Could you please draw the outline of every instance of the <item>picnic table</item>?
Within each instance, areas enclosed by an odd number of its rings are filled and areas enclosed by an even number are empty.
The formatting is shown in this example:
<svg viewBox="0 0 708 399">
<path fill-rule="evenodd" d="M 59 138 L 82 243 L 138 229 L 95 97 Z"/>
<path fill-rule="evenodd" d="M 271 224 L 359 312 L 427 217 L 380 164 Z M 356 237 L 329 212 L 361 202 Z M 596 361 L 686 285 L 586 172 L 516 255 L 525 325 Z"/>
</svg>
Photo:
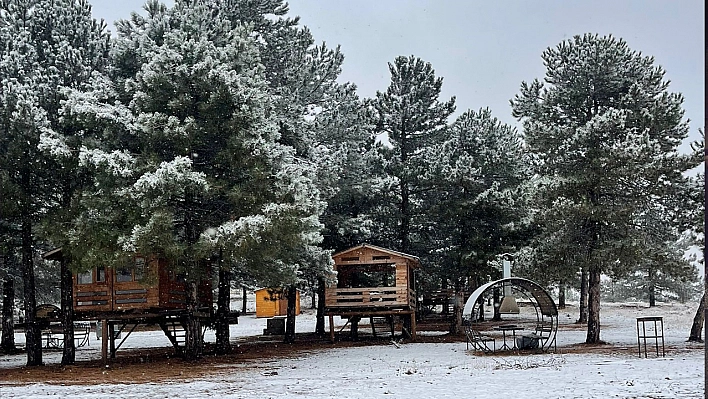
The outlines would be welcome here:
<svg viewBox="0 0 708 399">
<path fill-rule="evenodd" d="M 503 343 L 499 350 L 509 350 L 518 349 L 516 343 L 516 331 L 523 330 L 524 328 L 520 326 L 513 324 L 508 324 L 504 325 L 500 325 L 493 328 L 496 330 L 502 332 L 503 339 Z M 508 345 L 507 340 L 507 332 L 511 331 L 512 345 L 510 346 Z"/>
</svg>

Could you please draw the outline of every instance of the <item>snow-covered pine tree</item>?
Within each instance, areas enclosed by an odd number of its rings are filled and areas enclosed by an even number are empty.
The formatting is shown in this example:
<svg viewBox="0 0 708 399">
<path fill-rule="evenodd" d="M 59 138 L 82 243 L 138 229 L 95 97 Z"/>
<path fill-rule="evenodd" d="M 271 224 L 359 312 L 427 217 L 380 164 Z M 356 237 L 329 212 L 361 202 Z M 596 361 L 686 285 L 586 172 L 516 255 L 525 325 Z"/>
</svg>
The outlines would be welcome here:
<svg viewBox="0 0 708 399">
<path fill-rule="evenodd" d="M 639 261 L 634 271 L 628 278 L 640 292 L 639 297 L 648 300 L 650 308 L 655 306 L 657 300 L 665 301 L 670 298 L 678 299 L 679 292 L 687 285 L 696 281 L 697 277 L 697 271 L 694 265 L 684 255 L 689 248 L 686 244 L 686 240 L 682 240 L 679 221 L 681 213 L 685 212 L 686 195 L 683 189 L 679 189 L 673 198 L 667 195 L 663 196 L 662 201 L 657 200 L 649 204 L 647 208 L 639 212 L 636 218 L 636 233 L 637 248 Z M 674 182 L 678 185 L 682 182 Z"/>
<path fill-rule="evenodd" d="M 51 10 L 50 1 L 9 0 L 0 2 L 0 80 L 2 84 L 0 88 L 0 165 L 11 195 L 1 199 L 16 204 L 16 212 L 11 223 L 20 229 L 14 233 L 20 237 L 21 269 L 23 282 L 26 335 L 27 366 L 42 365 L 41 337 L 39 327 L 35 322 L 36 299 L 35 295 L 34 244 L 36 236 L 36 226 L 40 219 L 49 196 L 51 160 L 39 151 L 40 136 L 51 132 L 47 111 L 41 107 L 52 77 L 40 62 L 43 57 L 42 43 L 45 38 L 44 16 Z"/>
<path fill-rule="evenodd" d="M 318 113 L 313 121 L 315 136 L 315 151 L 318 162 L 318 186 L 328 206 L 321 219 L 325 225 L 324 236 L 324 247 L 339 251 L 370 240 L 376 234 L 372 229 L 371 211 L 375 202 L 373 191 L 373 179 L 375 166 L 370 163 L 372 158 L 376 159 L 375 137 L 370 133 L 373 127 L 371 115 L 365 104 L 355 93 L 356 87 L 350 83 L 342 86 L 327 97 L 327 105 Z"/>
<path fill-rule="evenodd" d="M 404 252 L 416 252 L 420 241 L 420 229 L 425 210 L 421 208 L 421 195 L 427 188 L 421 178 L 429 168 L 429 152 L 425 150 L 441 142 L 443 129 L 447 127 L 448 119 L 455 109 L 455 98 L 440 103 L 439 98 L 443 79 L 436 76 L 431 64 L 413 56 L 399 56 L 389 66 L 392 81 L 385 92 L 377 92 L 373 105 L 376 126 L 375 133 L 386 136 L 390 146 L 384 145 L 380 147 L 384 160 L 384 176 L 380 184 L 382 205 L 388 202 L 388 209 L 382 208 L 377 212 L 384 230 L 392 234 L 388 237 L 381 239 L 381 243 Z"/>
<path fill-rule="evenodd" d="M 638 230 L 635 222 L 638 214 L 682 179 L 681 173 L 695 165 L 695 159 L 679 154 L 676 149 L 688 132 L 688 124 L 683 120 L 682 95 L 669 92 L 664 70 L 654 64 L 654 59 L 633 51 L 622 39 L 586 34 L 561 42 L 558 46 L 545 50 L 541 57 L 546 65 L 545 84 L 536 79 L 531 83 L 522 82 L 520 91 L 511 102 L 514 116 L 523 121 L 524 130 L 530 149 L 542 161 L 538 172 L 552 182 L 537 192 L 543 200 L 545 217 L 559 220 L 563 213 L 575 215 L 577 222 L 569 227 L 568 234 L 582 238 L 575 250 L 580 265 L 588 271 L 589 282 L 587 343 L 600 342 L 600 277 L 602 273 L 620 274 L 636 268 L 642 261 L 643 254 L 636 247 Z"/>
<path fill-rule="evenodd" d="M 428 185 L 437 189 L 426 192 L 423 197 L 429 205 L 428 242 L 427 251 L 436 259 L 430 259 L 427 270 L 446 286 L 460 289 L 467 286 L 468 277 L 479 284 L 485 282 L 488 275 L 497 275 L 497 271 L 491 269 L 490 262 L 498 255 L 505 252 L 515 252 L 520 245 L 524 227 L 523 220 L 526 216 L 524 201 L 525 197 L 522 185 L 529 176 L 528 161 L 524 153 L 522 136 L 515 129 L 493 117 L 489 109 L 483 109 L 477 112 L 469 110 L 459 116 L 446 132 L 444 142 L 428 151 L 428 157 L 432 159 Z"/>
<path fill-rule="evenodd" d="M 700 261 L 705 269 L 705 202 L 706 198 L 705 193 L 705 163 L 703 169 L 694 177 L 690 178 L 686 185 L 688 193 L 685 197 L 687 199 L 684 203 L 686 207 L 686 212 L 681 213 L 685 217 L 683 220 L 688 229 L 688 235 L 692 238 L 694 243 L 701 251 Z M 702 332 L 706 313 L 706 293 L 708 289 L 704 273 L 703 284 L 703 292 L 693 320 L 692 326 L 689 335 L 689 341 L 703 342 Z M 705 141 L 704 130 L 700 128 L 701 139 L 691 145 L 695 156 L 699 157 L 704 156 L 704 162 L 708 158 L 705 146 Z"/>
<path fill-rule="evenodd" d="M 197 281 L 206 275 L 201 260 L 220 252 L 222 267 L 237 267 L 265 286 L 294 285 L 303 268 L 326 269 L 328 254 L 317 247 L 321 241 L 319 215 L 324 208 L 314 184 L 315 168 L 311 162 L 297 157 L 294 148 L 278 142 L 277 108 L 273 107 L 251 32 L 213 9 L 209 1 L 177 1 L 171 10 L 148 2 L 148 18 L 134 14 L 131 20 L 120 22 L 116 57 L 127 68 L 115 74 L 126 81 L 127 93 L 138 129 L 136 155 L 141 172 L 129 191 L 144 216 L 122 240 L 125 249 L 164 255 L 185 275 L 194 292 Z M 198 357 L 201 346 L 198 325 L 193 324 L 188 330 L 186 357 Z M 137 57 L 139 67 L 126 63 L 131 57 Z"/>
<path fill-rule="evenodd" d="M 299 17 L 292 18 L 286 17 L 288 10 L 288 3 L 282 0 L 211 0 L 217 10 L 234 23 L 252 24 L 262 63 L 265 69 L 265 78 L 277 112 L 276 119 L 280 136 L 279 142 L 295 148 L 298 156 L 317 161 L 317 154 L 312 151 L 316 146 L 313 123 L 317 115 L 336 105 L 336 100 L 332 98 L 342 89 L 337 81 L 344 58 L 339 47 L 329 48 L 324 42 L 317 46 L 310 30 L 299 25 Z"/>
<path fill-rule="evenodd" d="M 308 159 L 317 166 L 317 186 L 328 205 L 323 216 L 325 240 L 322 247 L 340 249 L 367 239 L 370 225 L 366 213 L 370 203 L 363 193 L 372 186 L 367 182 L 365 159 L 373 141 L 367 129 L 370 122 L 362 104 L 356 96 L 354 85 L 337 83 L 343 60 L 339 47 L 330 49 L 323 43 L 317 46 L 310 30 L 299 25 L 299 17 L 287 18 L 288 4 L 281 0 L 213 0 L 214 7 L 235 23 L 252 23 L 265 72 L 269 92 L 278 111 L 275 115 L 280 136 L 278 142 L 294 147 L 300 157 Z M 322 276 L 319 268 L 303 271 L 303 280 L 311 291 Z"/>
<path fill-rule="evenodd" d="M 50 129 L 41 134 L 39 147 L 51 160 L 53 167 L 47 164 L 53 184 L 47 187 L 46 216 L 42 220 L 43 239 L 48 240 L 56 247 L 62 247 L 61 276 L 61 303 L 64 337 L 62 364 L 73 364 L 75 359 L 73 332 L 72 273 L 80 270 L 78 261 L 84 254 L 80 247 L 72 244 L 70 237 L 71 226 L 82 208 L 80 191 L 86 187 L 94 187 L 91 177 L 80 165 L 80 152 L 85 143 L 92 141 L 80 125 L 75 124 L 72 119 L 66 117 L 65 104 L 71 92 L 91 89 L 92 81 L 105 72 L 108 59 L 108 44 L 109 36 L 104 22 L 93 19 L 91 15 L 91 7 L 86 0 L 58 0 L 44 3 L 35 14 L 35 19 L 41 28 L 35 33 L 38 44 L 38 63 L 36 67 L 47 79 L 35 88 L 40 93 L 39 100 L 40 106 L 46 111 Z"/>
</svg>

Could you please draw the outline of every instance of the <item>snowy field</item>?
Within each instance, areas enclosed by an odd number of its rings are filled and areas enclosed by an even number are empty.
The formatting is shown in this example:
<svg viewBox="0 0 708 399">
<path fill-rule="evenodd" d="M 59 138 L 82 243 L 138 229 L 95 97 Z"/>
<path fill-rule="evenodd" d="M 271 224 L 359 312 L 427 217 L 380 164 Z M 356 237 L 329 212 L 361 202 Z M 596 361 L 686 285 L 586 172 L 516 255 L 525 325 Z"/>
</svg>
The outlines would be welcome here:
<svg viewBox="0 0 708 399">
<path fill-rule="evenodd" d="M 405 343 L 398 345 L 340 348 L 331 348 L 323 341 L 322 349 L 299 354 L 295 357 L 225 364 L 222 371 L 203 378 L 158 383 L 106 385 L 63 385 L 59 382 L 15 385 L 4 382 L 0 386 L 0 398 L 35 398 L 58 397 L 87 398 L 293 398 L 468 398 L 704 398 L 704 345 L 686 342 L 696 305 L 662 304 L 652 309 L 639 305 L 604 304 L 601 311 L 602 339 L 619 349 L 576 353 L 570 346 L 584 341 L 585 329 L 560 329 L 558 333 L 558 352 L 554 354 L 480 356 L 465 350 L 465 343 Z M 665 341 L 667 348 L 666 357 L 638 358 L 636 350 L 636 317 L 663 316 Z M 137 348 L 171 346 L 161 331 L 133 333 L 124 344 L 124 348 Z M 233 341 L 261 334 L 267 321 L 250 316 L 241 317 L 231 330 Z M 92 333 L 90 346 L 77 349 L 77 360 L 100 358 L 100 344 Z M 307 312 L 297 318 L 297 332 L 313 332 L 315 319 L 313 313 Z M 22 366 L 26 360 L 25 355 L 0 356 L 0 375 L 3 368 Z M 561 312 L 560 323 L 570 325 L 576 316 L 577 308 Z M 44 356 L 46 364 L 59 364 L 60 352 L 46 352 Z M 206 341 L 214 341 L 213 331 L 207 331 Z M 18 344 L 23 343 L 24 335 L 16 334 Z"/>
</svg>

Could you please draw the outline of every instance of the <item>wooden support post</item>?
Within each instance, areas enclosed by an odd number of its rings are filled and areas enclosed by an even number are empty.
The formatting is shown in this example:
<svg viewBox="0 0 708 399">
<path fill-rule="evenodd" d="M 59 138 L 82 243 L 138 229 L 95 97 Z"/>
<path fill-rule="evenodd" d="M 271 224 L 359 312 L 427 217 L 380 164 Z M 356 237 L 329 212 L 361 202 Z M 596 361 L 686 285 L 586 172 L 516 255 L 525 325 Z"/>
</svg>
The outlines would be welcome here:
<svg viewBox="0 0 708 399">
<path fill-rule="evenodd" d="M 108 342 L 109 336 L 107 319 L 104 319 L 100 321 L 101 323 L 101 329 L 102 351 L 102 358 L 104 365 L 108 365 L 108 347 L 109 343 Z"/>
<path fill-rule="evenodd" d="M 116 351 L 115 346 L 115 331 L 114 324 L 112 323 L 108 323 L 109 340 L 110 346 L 110 356 L 112 359 L 115 358 Z"/>
<path fill-rule="evenodd" d="M 361 318 L 361 317 L 357 316 L 353 316 L 350 320 L 350 333 L 351 339 L 355 341 L 356 340 L 358 339 L 358 325 Z"/>
<path fill-rule="evenodd" d="M 331 344 L 335 342 L 335 333 L 334 320 L 334 316 L 329 314 L 330 337 Z"/>
<path fill-rule="evenodd" d="M 410 324 L 411 330 L 410 329 L 411 336 L 411 340 L 414 341 L 416 340 L 416 320 L 415 313 L 414 311 L 411 315 L 411 320 Z"/>
<path fill-rule="evenodd" d="M 377 336 L 375 328 L 374 318 L 372 315 L 370 318 L 370 323 L 372 331 L 372 333 L 374 337 L 378 337 Z"/>
</svg>

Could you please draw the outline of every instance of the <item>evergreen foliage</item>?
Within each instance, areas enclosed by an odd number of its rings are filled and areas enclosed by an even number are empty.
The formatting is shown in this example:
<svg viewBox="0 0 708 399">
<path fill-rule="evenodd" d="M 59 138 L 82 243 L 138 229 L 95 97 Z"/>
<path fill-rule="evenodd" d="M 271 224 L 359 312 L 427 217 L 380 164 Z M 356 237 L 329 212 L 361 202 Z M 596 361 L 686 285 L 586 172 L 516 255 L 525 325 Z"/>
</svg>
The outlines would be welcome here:
<svg viewBox="0 0 708 399">
<path fill-rule="evenodd" d="M 529 148 L 540 159 L 538 173 L 547 178 L 548 184 L 539 187 L 540 220 L 546 229 L 545 238 L 560 240 L 561 248 L 571 243 L 575 250 L 572 264 L 589 270 L 589 315 L 587 343 L 599 342 L 599 289 L 601 272 L 622 276 L 644 262 L 646 253 L 641 236 L 648 234 L 637 222 L 643 212 L 665 199 L 684 178 L 682 173 L 696 164 L 696 159 L 678 154 L 677 147 L 688 134 L 688 124 L 683 120 L 682 95 L 668 92 L 668 81 L 664 80 L 664 69 L 654 65 L 654 60 L 630 49 L 624 40 L 587 34 L 560 43 L 557 47 L 548 49 L 541 55 L 547 69 L 544 81 L 523 82 L 520 91 L 511 102 L 514 116 L 522 120 Z M 566 230 L 559 234 L 555 226 L 564 223 Z M 563 222 L 571 217 L 573 222 Z"/>
<path fill-rule="evenodd" d="M 378 181 L 381 208 L 377 215 L 383 234 L 380 240 L 383 245 L 405 252 L 415 252 L 423 239 L 420 232 L 421 219 L 425 213 L 421 197 L 423 192 L 430 189 L 426 184 L 425 179 L 429 167 L 428 150 L 440 142 L 449 117 L 455 111 L 455 99 L 452 98 L 446 102 L 439 101 L 443 79 L 436 76 L 431 64 L 413 56 L 399 56 L 389 66 L 391 81 L 385 92 L 377 92 L 373 107 L 376 126 L 375 131 L 376 135 L 384 135 L 390 145 L 380 145 L 384 175 Z"/>
<path fill-rule="evenodd" d="M 91 7 L 86 0 L 31 1 L 9 0 L 2 2 L 1 28 L 2 55 L 1 59 L 3 128 L 0 161 L 9 183 L 7 190 L 17 205 L 22 249 L 26 317 L 31 326 L 34 321 L 35 294 L 33 246 L 38 237 L 37 225 L 49 216 L 54 228 L 69 227 L 72 211 L 71 196 L 84 179 L 76 173 L 77 158 L 73 154 L 82 138 L 81 133 L 62 119 L 62 104 L 69 90 L 83 88 L 93 74 L 105 67 L 108 36 L 103 23 L 91 19 Z M 38 333 L 34 328 L 28 328 L 28 365 L 41 364 L 41 350 Z M 68 361 L 74 362 L 71 352 Z"/>
<path fill-rule="evenodd" d="M 514 252 L 520 247 L 527 232 L 526 189 L 524 183 L 529 177 L 528 158 L 525 154 L 522 137 L 516 130 L 493 117 L 487 108 L 477 112 L 469 110 L 458 117 L 445 133 L 445 140 L 431 149 L 426 156 L 433 160 L 430 186 L 436 188 L 425 193 L 425 201 L 430 204 L 427 241 L 428 263 L 427 271 L 448 282 L 458 289 L 467 286 L 466 278 L 472 278 L 471 287 L 486 282 L 490 275 L 496 277 L 500 274 L 493 266 L 497 255 L 507 252 Z"/>
</svg>

